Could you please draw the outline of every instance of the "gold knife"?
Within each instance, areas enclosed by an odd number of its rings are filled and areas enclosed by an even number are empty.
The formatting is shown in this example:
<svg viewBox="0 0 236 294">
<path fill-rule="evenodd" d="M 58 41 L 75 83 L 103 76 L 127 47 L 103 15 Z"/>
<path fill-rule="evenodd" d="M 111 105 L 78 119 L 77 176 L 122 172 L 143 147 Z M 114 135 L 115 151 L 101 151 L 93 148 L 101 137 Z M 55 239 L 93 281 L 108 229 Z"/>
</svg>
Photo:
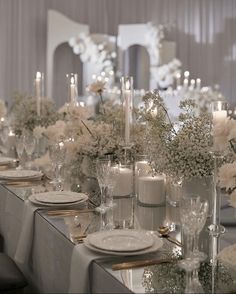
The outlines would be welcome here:
<svg viewBox="0 0 236 294">
<path fill-rule="evenodd" d="M 174 259 L 154 259 L 150 260 L 145 260 L 133 261 L 116 264 L 113 264 L 112 266 L 112 270 L 114 271 L 119 270 L 123 270 L 128 269 L 141 267 L 146 266 L 155 265 L 165 263 L 170 263 L 174 262 Z"/>
<path fill-rule="evenodd" d="M 168 235 L 166 236 L 162 236 L 165 238 L 169 241 L 173 243 L 178 246 L 183 247 L 183 244 L 176 239 Z"/>
<path fill-rule="evenodd" d="M 67 209 L 69 210 L 50 210 L 45 213 L 49 216 L 64 216 L 77 215 L 81 213 L 88 213 L 96 211 L 93 209 L 87 209 L 75 210 L 71 210 Z"/>
</svg>

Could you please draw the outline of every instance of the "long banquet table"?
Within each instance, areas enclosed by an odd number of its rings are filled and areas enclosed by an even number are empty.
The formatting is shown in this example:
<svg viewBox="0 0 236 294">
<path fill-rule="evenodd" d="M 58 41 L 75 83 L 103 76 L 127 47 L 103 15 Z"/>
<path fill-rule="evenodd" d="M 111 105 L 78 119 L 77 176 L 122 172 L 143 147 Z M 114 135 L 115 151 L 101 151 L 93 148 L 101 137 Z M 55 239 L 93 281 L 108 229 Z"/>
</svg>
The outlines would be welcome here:
<svg viewBox="0 0 236 294">
<path fill-rule="evenodd" d="M 65 223 L 64 218 L 56 218 L 48 217 L 44 210 L 37 210 L 35 214 L 34 225 L 34 230 L 32 250 L 30 261 L 27 265 L 21 266 L 30 284 L 29 289 L 29 293 L 38 293 L 68 293 L 70 275 L 71 257 L 73 249 L 75 245 L 70 239 L 68 228 Z M 0 185 L 0 233 L 4 239 L 4 250 L 10 257 L 14 258 L 22 226 L 24 210 L 24 201 L 33 190 L 29 188 Z M 143 281 L 144 268 L 135 269 L 123 271 L 112 271 L 111 266 L 114 260 L 100 259 L 92 263 L 92 270 L 90 273 L 90 288 L 92 293 L 127 293 L 131 292 L 140 293 L 151 291 Z M 161 225 L 165 217 L 164 208 L 142 207 L 136 206 L 136 216 L 139 220 L 140 226 L 145 229 L 156 230 L 159 225 Z M 228 207 L 222 210 L 223 219 L 229 225 L 226 232 L 221 238 L 221 248 L 236 243 L 236 219 L 233 208 Z M 120 257 L 115 259 L 116 262 L 131 259 L 140 259 L 138 258 L 127 258 Z"/>
</svg>

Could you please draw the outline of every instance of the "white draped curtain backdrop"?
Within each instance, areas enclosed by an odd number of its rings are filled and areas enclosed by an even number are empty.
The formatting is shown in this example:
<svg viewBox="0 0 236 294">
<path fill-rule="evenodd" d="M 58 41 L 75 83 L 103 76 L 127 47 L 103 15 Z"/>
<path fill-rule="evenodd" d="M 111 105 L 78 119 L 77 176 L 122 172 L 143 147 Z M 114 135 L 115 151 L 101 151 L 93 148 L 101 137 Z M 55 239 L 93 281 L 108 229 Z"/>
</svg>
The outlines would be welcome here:
<svg viewBox="0 0 236 294">
<path fill-rule="evenodd" d="M 89 24 L 91 33 L 103 33 L 117 36 L 118 24 L 144 23 L 151 22 L 155 24 L 173 24 L 173 29 L 166 35 L 166 39 L 177 42 L 177 56 L 182 62 L 184 70 L 189 70 L 192 78 L 200 77 L 204 85 L 210 85 L 219 84 L 223 93 L 232 103 L 236 102 L 236 86 L 236 0 L 230 0 L 68 0 L 0 0 L 0 98 L 10 103 L 13 92 L 18 91 L 33 94 L 33 80 L 36 70 L 46 72 L 47 13 L 49 9 L 56 10 L 73 20 L 80 23 Z M 54 80 L 54 98 L 58 105 L 57 97 L 65 85 L 62 80 L 65 73 L 76 71 L 79 57 L 72 54 L 72 48 L 60 48 L 56 54 L 55 67 L 56 72 L 60 72 L 60 76 Z"/>
</svg>

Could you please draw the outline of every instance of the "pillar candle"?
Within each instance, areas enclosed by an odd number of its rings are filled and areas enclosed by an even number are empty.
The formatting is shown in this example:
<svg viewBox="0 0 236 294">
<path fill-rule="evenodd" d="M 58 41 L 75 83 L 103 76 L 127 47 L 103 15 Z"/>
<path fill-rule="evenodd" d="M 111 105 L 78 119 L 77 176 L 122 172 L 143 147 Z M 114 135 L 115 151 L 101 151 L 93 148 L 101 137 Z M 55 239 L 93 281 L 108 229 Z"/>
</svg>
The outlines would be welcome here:
<svg viewBox="0 0 236 294">
<path fill-rule="evenodd" d="M 135 193 L 138 194 L 138 181 L 139 177 L 143 176 L 148 175 L 149 172 L 151 172 L 151 168 L 150 165 L 149 165 L 147 160 L 139 160 L 141 161 L 136 161 L 135 166 Z"/>
<path fill-rule="evenodd" d="M 154 176 L 148 176 L 140 177 L 139 180 L 138 184 L 139 194 L 139 201 L 146 204 L 162 204 L 165 200 L 165 177 L 162 175 L 158 175 Z"/>
<path fill-rule="evenodd" d="M 116 183 L 114 189 L 114 193 L 113 191 L 114 196 L 130 196 L 133 192 L 133 173 L 132 169 L 128 168 L 119 167 L 119 174 L 118 172 Z"/>
</svg>

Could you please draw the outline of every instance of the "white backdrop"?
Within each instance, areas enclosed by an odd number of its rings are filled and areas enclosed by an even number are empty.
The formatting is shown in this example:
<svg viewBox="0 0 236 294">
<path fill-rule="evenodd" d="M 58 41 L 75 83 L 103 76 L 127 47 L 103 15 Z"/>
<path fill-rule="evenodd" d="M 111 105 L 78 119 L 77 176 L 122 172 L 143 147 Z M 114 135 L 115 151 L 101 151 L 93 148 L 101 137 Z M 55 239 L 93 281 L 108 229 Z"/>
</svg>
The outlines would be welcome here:
<svg viewBox="0 0 236 294">
<path fill-rule="evenodd" d="M 192 78 L 200 77 L 205 85 L 212 85 L 219 82 L 222 91 L 232 102 L 236 102 L 236 84 L 235 80 L 236 74 L 236 0 L 230 0 L 68 0 L 0 0 L 0 98 L 10 101 L 13 91 L 19 91 L 31 94 L 33 90 L 33 78 L 37 70 L 46 72 L 46 49 L 47 15 L 48 8 L 57 10 L 73 20 L 81 23 L 90 24 L 90 33 L 104 33 L 112 35 L 117 35 L 118 24 L 137 23 L 145 23 L 151 21 L 155 24 L 162 24 L 173 23 L 175 27 L 167 35 L 167 39 L 175 41 L 177 45 L 177 57 L 182 61 L 184 70 L 190 70 Z M 70 47 L 59 50 L 56 62 L 56 71 L 61 73 L 54 83 L 55 93 L 55 100 L 61 99 L 60 94 L 64 86 L 62 78 L 66 72 L 75 70 L 77 57 L 72 55 L 72 51 Z"/>
</svg>

